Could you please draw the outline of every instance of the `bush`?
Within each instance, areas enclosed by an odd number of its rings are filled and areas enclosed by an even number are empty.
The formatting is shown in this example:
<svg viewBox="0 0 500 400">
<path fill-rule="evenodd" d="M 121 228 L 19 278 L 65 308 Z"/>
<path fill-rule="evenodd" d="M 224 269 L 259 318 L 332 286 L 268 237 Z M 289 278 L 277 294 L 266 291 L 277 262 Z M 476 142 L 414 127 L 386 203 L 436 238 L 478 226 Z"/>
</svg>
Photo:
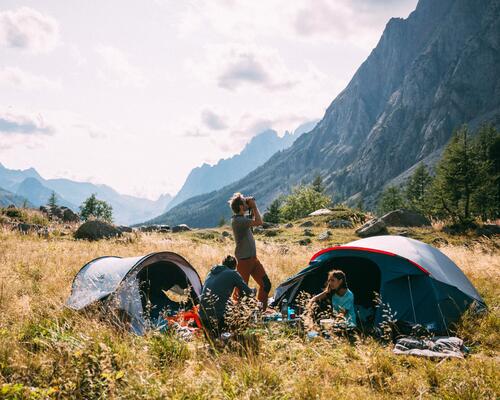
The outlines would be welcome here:
<svg viewBox="0 0 500 400">
<path fill-rule="evenodd" d="M 279 210 L 282 218 L 286 220 L 291 220 L 305 217 L 312 212 L 319 209 L 324 208 L 331 204 L 331 198 L 328 196 L 317 191 L 310 186 L 298 186 L 293 189 L 291 194 L 285 197 L 283 201 L 283 204 Z"/>
</svg>

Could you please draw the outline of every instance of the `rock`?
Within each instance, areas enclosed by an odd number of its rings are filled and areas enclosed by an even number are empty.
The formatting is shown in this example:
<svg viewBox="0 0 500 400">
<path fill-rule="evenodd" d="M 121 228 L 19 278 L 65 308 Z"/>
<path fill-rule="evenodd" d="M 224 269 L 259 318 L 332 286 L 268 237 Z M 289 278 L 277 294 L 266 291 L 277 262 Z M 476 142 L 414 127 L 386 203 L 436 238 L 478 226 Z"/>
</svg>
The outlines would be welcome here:
<svg viewBox="0 0 500 400">
<path fill-rule="evenodd" d="M 333 229 L 338 228 L 352 228 L 355 226 L 354 225 L 351 221 L 343 219 L 335 219 L 328 222 L 328 227 Z"/>
<path fill-rule="evenodd" d="M 221 234 L 223 237 L 230 237 L 231 235 L 229 232 L 224 230 Z"/>
<path fill-rule="evenodd" d="M 303 223 L 298 226 L 300 227 L 310 227 L 314 226 L 314 223 L 311 221 L 307 221 L 303 222 Z"/>
<path fill-rule="evenodd" d="M 147 233 L 154 232 L 158 231 L 159 227 L 156 225 L 151 225 L 149 226 L 142 226 L 138 229 L 142 232 Z"/>
<path fill-rule="evenodd" d="M 379 219 L 372 219 L 355 231 L 357 235 L 363 238 L 372 236 L 383 235 L 388 233 L 385 223 Z"/>
<path fill-rule="evenodd" d="M 262 225 L 263 230 L 264 229 L 269 229 L 276 228 L 280 225 L 278 224 L 268 222 L 264 222 Z"/>
<path fill-rule="evenodd" d="M 311 239 L 309 238 L 304 238 L 306 239 L 302 239 L 298 241 L 298 243 L 299 245 L 306 246 L 306 245 L 311 244 Z"/>
<path fill-rule="evenodd" d="M 121 225 L 122 226 L 117 226 L 117 228 L 120 232 L 125 233 L 130 233 L 134 230 L 130 227 Z"/>
<path fill-rule="evenodd" d="M 482 226 L 477 228 L 476 231 L 478 235 L 481 235 L 489 237 L 496 235 L 500 235 L 500 225 L 490 224 L 485 224 Z"/>
<path fill-rule="evenodd" d="M 328 209 L 319 209 L 309 214 L 309 216 L 315 216 L 328 215 L 333 213 L 334 212 Z"/>
<path fill-rule="evenodd" d="M 27 234 L 31 231 L 35 230 L 36 226 L 31 224 L 24 223 L 21 223 L 17 224 L 17 229 L 23 234 Z"/>
<path fill-rule="evenodd" d="M 181 224 L 179 225 L 173 226 L 171 229 L 172 233 L 184 232 L 185 231 L 191 231 L 191 228 L 185 224 Z"/>
<path fill-rule="evenodd" d="M 106 238 L 118 237 L 122 235 L 121 231 L 113 225 L 103 221 L 97 220 L 89 220 L 82 224 L 77 230 L 74 234 L 75 239 L 98 240 Z"/>
<path fill-rule="evenodd" d="M 158 225 L 158 227 L 157 231 L 161 233 L 169 233 L 171 231 L 171 227 L 168 225 Z"/>
<path fill-rule="evenodd" d="M 264 229 L 261 227 L 257 227 L 253 228 L 253 233 L 256 234 L 260 234 L 264 232 Z"/>
<path fill-rule="evenodd" d="M 331 231 L 328 230 L 323 232 L 318 236 L 318 240 L 320 241 L 323 241 L 328 240 L 331 235 Z"/>
<path fill-rule="evenodd" d="M 267 237 L 274 237 L 276 236 L 281 232 L 277 229 L 269 229 L 264 231 L 264 235 Z"/>
<path fill-rule="evenodd" d="M 385 224 L 386 226 L 407 227 L 411 227 L 430 226 L 431 224 L 430 220 L 421 214 L 417 212 L 409 210 L 399 209 L 390 212 L 386 214 L 380 218 Z"/>
<path fill-rule="evenodd" d="M 287 223 L 285 226 L 285 228 L 292 228 L 294 226 L 293 223 L 289 222 L 291 223 Z"/>
<path fill-rule="evenodd" d="M 303 234 L 304 236 L 308 236 L 310 237 L 314 236 L 314 233 L 309 229 L 304 229 Z"/>
<path fill-rule="evenodd" d="M 62 210 L 62 214 L 61 218 L 63 222 L 76 222 L 80 221 L 80 216 L 72 210 L 68 208 L 64 207 L 59 208 Z"/>
</svg>

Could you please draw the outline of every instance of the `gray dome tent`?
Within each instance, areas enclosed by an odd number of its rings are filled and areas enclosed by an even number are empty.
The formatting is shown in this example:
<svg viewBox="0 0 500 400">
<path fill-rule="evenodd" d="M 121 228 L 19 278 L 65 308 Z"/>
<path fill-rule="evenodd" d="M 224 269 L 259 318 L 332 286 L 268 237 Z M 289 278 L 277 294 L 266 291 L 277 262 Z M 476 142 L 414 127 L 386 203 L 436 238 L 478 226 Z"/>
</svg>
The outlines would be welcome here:
<svg viewBox="0 0 500 400">
<path fill-rule="evenodd" d="M 356 308 L 365 311 L 371 308 L 374 313 L 374 324 L 382 322 L 382 309 L 373 310 L 375 292 L 379 294 L 383 303 L 390 305 L 398 320 L 423 325 L 436 332 L 443 333 L 448 332 L 450 326 L 457 321 L 466 309 L 473 303 L 480 309 L 485 308 L 484 301 L 471 283 L 454 262 L 436 248 L 416 240 L 399 236 L 377 236 L 352 242 L 342 246 L 337 246 L 320 251 L 312 257 L 308 267 L 285 281 L 276 289 L 274 305 L 279 305 L 285 298 L 290 305 L 295 303 L 298 294 L 303 291 L 315 295 L 323 289 L 329 270 L 338 269 L 345 271 L 349 287 L 354 294 Z"/>
<path fill-rule="evenodd" d="M 180 304 L 166 296 L 165 292 L 170 291 L 179 295 L 184 294 L 185 290 L 189 289 L 189 303 L 196 304 L 201 293 L 202 284 L 199 275 L 189 262 L 179 255 L 172 252 L 158 252 L 144 256 L 123 258 L 112 256 L 106 256 L 95 259 L 84 265 L 76 275 L 73 282 L 71 293 L 66 305 L 75 310 L 82 310 L 93 303 L 101 301 L 111 305 L 127 315 L 134 333 L 142 334 L 148 323 L 146 316 L 146 307 L 148 310 L 147 316 L 154 321 L 162 309 L 178 310 Z"/>
</svg>

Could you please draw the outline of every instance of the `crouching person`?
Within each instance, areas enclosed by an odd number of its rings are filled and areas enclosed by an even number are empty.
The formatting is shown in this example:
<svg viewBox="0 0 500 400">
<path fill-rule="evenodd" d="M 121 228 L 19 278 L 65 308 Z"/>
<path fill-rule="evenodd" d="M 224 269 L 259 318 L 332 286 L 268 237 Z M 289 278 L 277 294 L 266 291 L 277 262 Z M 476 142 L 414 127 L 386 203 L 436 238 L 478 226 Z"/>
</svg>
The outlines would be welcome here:
<svg viewBox="0 0 500 400">
<path fill-rule="evenodd" d="M 199 312 L 201 322 L 204 328 L 205 333 L 209 339 L 217 338 L 226 329 L 225 318 L 226 310 L 234 289 L 236 289 L 248 296 L 254 293 L 243 280 L 241 276 L 236 270 L 237 261 L 233 256 L 228 256 L 223 260 L 222 265 L 215 265 L 210 271 L 203 286 L 200 301 L 200 307 Z"/>
</svg>

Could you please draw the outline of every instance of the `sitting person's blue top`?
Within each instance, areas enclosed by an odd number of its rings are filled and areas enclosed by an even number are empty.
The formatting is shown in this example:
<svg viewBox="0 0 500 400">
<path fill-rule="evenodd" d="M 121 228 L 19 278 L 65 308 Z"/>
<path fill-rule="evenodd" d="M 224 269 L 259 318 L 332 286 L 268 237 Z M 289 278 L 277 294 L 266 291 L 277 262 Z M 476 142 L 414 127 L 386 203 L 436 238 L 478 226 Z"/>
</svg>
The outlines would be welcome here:
<svg viewBox="0 0 500 400">
<path fill-rule="evenodd" d="M 354 304 L 354 295 L 348 288 L 343 296 L 339 296 L 335 292 L 332 297 L 332 307 L 335 312 L 340 313 L 344 313 L 347 325 L 350 327 L 356 327 L 357 322 L 356 318 L 356 314 Z"/>
</svg>

